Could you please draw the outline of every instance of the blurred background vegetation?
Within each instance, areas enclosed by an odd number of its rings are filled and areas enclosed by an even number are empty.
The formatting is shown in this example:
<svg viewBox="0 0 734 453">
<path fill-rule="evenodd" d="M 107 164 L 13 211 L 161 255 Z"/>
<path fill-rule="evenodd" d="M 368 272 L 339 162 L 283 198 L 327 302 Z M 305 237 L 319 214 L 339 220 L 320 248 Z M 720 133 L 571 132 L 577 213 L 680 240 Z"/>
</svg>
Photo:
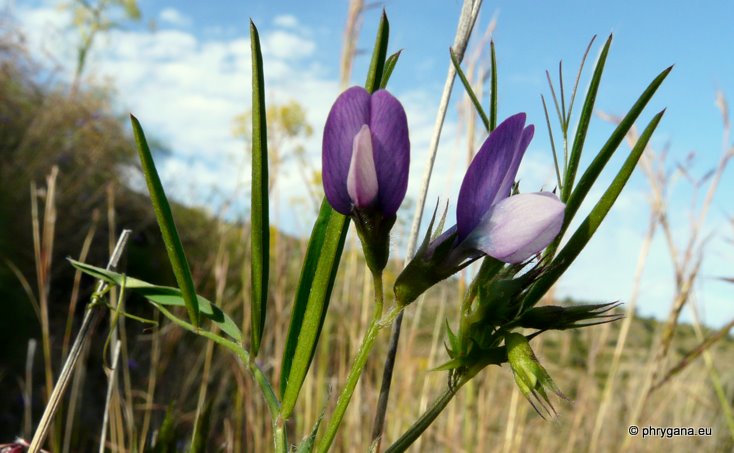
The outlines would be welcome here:
<svg viewBox="0 0 734 453">
<path fill-rule="evenodd" d="M 19 436 L 30 439 L 95 282 L 77 274 L 64 258 L 70 257 L 103 267 L 122 228 L 134 230 L 123 268 L 128 274 L 158 284 L 175 284 L 147 195 L 137 190 L 134 182 L 140 173 L 126 116 L 117 111 L 110 87 L 84 82 L 85 56 L 97 35 L 122 20 L 140 19 L 134 2 L 73 3 L 80 42 L 77 72 L 70 84 L 56 79 L 48 68 L 28 54 L 9 27 L 0 35 L 0 302 L 0 444 Z M 548 333 L 533 346 L 561 389 L 575 402 L 560 408 L 560 421 L 547 423 L 535 414 L 517 391 L 509 369 L 489 369 L 468 385 L 415 447 L 415 451 L 618 451 L 623 445 L 633 407 L 644 399 L 639 426 L 711 426 L 713 437 L 634 440 L 625 447 L 631 451 L 731 451 L 734 445 L 729 413 L 734 396 L 734 340 L 727 334 L 731 324 L 716 332 L 701 326 L 672 323 L 672 345 L 664 362 L 655 356 L 670 324 L 632 316 L 626 333 L 621 322 L 590 329 Z M 122 318 L 115 322 L 123 345 L 119 379 L 110 405 L 109 451 L 181 451 L 189 448 L 193 433 L 199 432 L 198 451 L 269 451 L 270 427 L 265 407 L 251 381 L 232 356 L 158 318 L 144 301 L 131 297 L 124 301 L 126 312 L 158 321 L 157 327 Z M 371 312 L 370 284 L 357 242 L 350 235 L 320 343 L 291 431 L 307 433 L 325 407 L 334 407 L 333 390 L 341 387 Z M 407 312 L 385 437 L 393 440 L 422 412 L 443 383 L 444 374 L 429 370 L 444 361 L 443 339 L 446 319 L 455 320 L 455 306 L 465 288 L 464 274 L 441 284 Z M 248 226 L 219 218 L 212 210 L 174 204 L 174 212 L 199 292 L 218 304 L 246 329 L 249 279 Z M 98 449 L 107 382 L 104 349 L 110 329 L 109 321 L 99 328 L 57 418 L 48 445 L 53 451 L 78 452 Z M 281 233 L 276 224 L 271 231 L 271 306 L 261 357 L 263 368 L 277 381 L 290 308 L 306 240 Z M 297 159 L 303 169 L 308 210 L 321 200 L 320 176 L 298 147 L 284 149 L 278 139 L 306 137 L 314 132 L 296 102 L 269 107 L 271 175 L 285 159 Z M 386 341 L 380 341 L 360 383 L 335 450 L 353 451 L 367 445 L 377 396 Z M 247 139 L 248 112 L 235 120 L 235 133 Z M 646 384 L 646 369 L 661 363 L 656 382 Z M 401 265 L 393 261 L 385 280 L 390 285 Z M 605 408 L 603 429 L 593 437 L 601 406 Z M 604 394 L 611 374 L 616 381 L 611 398 Z M 165 145 L 158 143 L 156 158 L 165 159 Z M 271 190 L 277 190 L 277 178 L 271 179 Z"/>
</svg>

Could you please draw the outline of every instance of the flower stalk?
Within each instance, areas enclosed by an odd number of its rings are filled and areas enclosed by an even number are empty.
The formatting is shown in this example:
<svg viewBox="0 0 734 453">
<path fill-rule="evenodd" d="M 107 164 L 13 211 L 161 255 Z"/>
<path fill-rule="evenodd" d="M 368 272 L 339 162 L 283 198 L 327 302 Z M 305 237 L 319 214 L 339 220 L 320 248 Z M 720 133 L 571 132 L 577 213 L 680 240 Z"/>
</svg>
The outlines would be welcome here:
<svg viewBox="0 0 734 453">
<path fill-rule="evenodd" d="M 338 398 L 335 410 L 327 425 L 326 433 L 319 443 L 317 451 L 321 453 L 327 452 L 332 444 L 350 401 L 380 329 L 385 326 L 379 321 L 382 315 L 383 301 L 383 285 L 381 272 L 373 275 L 375 303 L 374 314 L 346 380 L 345 386 Z"/>
</svg>

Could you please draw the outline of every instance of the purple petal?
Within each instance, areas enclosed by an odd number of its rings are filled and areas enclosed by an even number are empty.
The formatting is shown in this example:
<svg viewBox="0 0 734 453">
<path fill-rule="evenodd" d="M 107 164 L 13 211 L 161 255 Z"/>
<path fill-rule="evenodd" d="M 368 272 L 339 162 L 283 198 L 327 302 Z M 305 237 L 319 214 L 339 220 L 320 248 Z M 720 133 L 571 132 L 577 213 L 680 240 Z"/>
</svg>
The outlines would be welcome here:
<svg viewBox="0 0 734 453">
<path fill-rule="evenodd" d="M 340 213 L 347 215 L 351 212 L 352 205 L 347 188 L 347 180 L 352 154 L 354 138 L 363 126 L 370 123 L 370 95 L 364 88 L 355 86 L 342 93 L 337 99 L 332 107 L 325 124 L 323 140 L 322 163 L 323 183 L 326 196 L 332 207 Z"/>
<path fill-rule="evenodd" d="M 472 232 L 492 205 L 500 193 L 500 188 L 504 187 L 506 178 L 511 176 L 510 180 L 514 180 L 515 175 L 508 175 L 516 158 L 518 167 L 523 152 L 518 153 L 519 145 L 525 137 L 524 126 L 526 117 L 523 112 L 510 117 L 501 123 L 487 138 L 475 156 L 468 169 L 461 186 L 457 203 L 457 220 L 458 238 L 460 242 Z M 532 137 L 531 131 L 528 136 Z"/>
<path fill-rule="evenodd" d="M 520 163 L 533 137 L 534 133 L 534 126 L 529 124 L 523 131 L 515 153 L 514 153 L 512 161 L 504 178 L 492 202 L 492 206 L 510 195 L 511 190 L 516 178 Z"/>
<path fill-rule="evenodd" d="M 373 151 L 370 130 L 367 125 L 364 124 L 353 140 L 353 150 L 347 180 L 347 190 L 353 204 L 358 208 L 366 208 L 372 205 L 378 193 L 378 183 L 373 155 Z"/>
<path fill-rule="evenodd" d="M 403 200 L 407 189 L 410 155 L 410 146 L 406 114 L 400 102 L 386 90 L 378 90 L 371 96 L 371 115 L 369 124 L 372 135 L 372 143 L 379 190 L 377 205 L 378 210 L 385 216 L 390 216 L 395 214 Z"/>
<path fill-rule="evenodd" d="M 555 195 L 549 192 L 541 192 L 515 195 L 507 198 L 494 205 L 467 239 L 465 243 L 499 260 L 509 263 L 520 263 L 542 250 L 557 236 L 563 223 L 565 206 Z"/>
</svg>

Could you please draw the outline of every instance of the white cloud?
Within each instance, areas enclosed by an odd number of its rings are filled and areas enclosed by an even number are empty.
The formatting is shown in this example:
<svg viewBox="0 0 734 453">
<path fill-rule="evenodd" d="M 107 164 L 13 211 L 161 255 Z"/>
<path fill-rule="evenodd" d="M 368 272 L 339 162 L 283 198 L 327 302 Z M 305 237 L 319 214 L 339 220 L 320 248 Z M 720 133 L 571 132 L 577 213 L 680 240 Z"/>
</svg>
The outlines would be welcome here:
<svg viewBox="0 0 734 453">
<path fill-rule="evenodd" d="M 295 16 L 291 15 L 279 15 L 274 18 L 274 25 L 284 28 L 299 28 L 299 21 Z"/>
<path fill-rule="evenodd" d="M 171 25 L 184 27 L 191 24 L 191 19 L 187 16 L 183 14 L 178 10 L 174 8 L 168 7 L 162 10 L 159 14 L 159 18 L 162 23 L 172 24 Z"/>
<path fill-rule="evenodd" d="M 288 31 L 279 30 L 267 34 L 261 39 L 263 52 L 264 54 L 268 53 L 275 57 L 282 59 L 301 59 L 310 56 L 316 48 L 315 43 L 308 39 L 304 39 L 304 36 Z"/>
<path fill-rule="evenodd" d="M 233 118 L 250 107 L 249 81 L 251 77 L 249 37 L 229 37 L 222 35 L 204 39 L 186 30 L 174 29 L 169 26 L 187 24 L 190 20 L 176 9 L 166 8 L 159 15 L 162 25 L 156 32 L 133 30 L 113 30 L 96 42 L 87 67 L 95 79 L 110 79 L 115 85 L 122 111 L 132 111 L 140 120 L 148 136 L 164 142 L 173 153 L 160 164 L 160 172 L 174 197 L 194 203 L 234 198 L 240 205 L 244 204 L 242 193 L 243 182 L 247 178 L 245 144 L 233 135 Z M 294 99 L 306 107 L 308 121 L 316 128 L 323 123 L 331 103 L 338 93 L 338 83 L 320 75 L 326 71 L 314 65 L 304 66 L 303 59 L 313 54 L 316 46 L 293 16 L 282 16 L 276 22 L 280 29 L 261 31 L 263 57 L 266 62 L 266 81 L 268 102 L 283 102 Z M 18 14 L 22 29 L 28 34 L 30 49 L 51 55 L 59 62 L 68 64 L 62 71 L 70 79 L 73 57 L 69 53 L 74 39 L 65 32 L 70 17 L 52 7 L 19 8 Z M 301 177 L 293 163 L 285 167 L 279 179 L 279 196 L 284 202 L 302 193 Z M 318 132 L 306 144 L 308 154 L 318 162 L 320 139 Z"/>
</svg>

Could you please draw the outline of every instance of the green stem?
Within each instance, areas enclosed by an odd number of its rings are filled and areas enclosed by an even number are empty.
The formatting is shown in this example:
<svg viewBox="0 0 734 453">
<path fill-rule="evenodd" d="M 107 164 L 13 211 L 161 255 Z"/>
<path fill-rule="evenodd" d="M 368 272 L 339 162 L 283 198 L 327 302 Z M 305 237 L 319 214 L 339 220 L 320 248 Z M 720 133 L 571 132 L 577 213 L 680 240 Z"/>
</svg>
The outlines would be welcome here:
<svg viewBox="0 0 734 453">
<path fill-rule="evenodd" d="M 369 326 L 347 378 L 346 384 L 339 397 L 333 414 L 327 426 L 327 430 L 324 436 L 318 444 L 317 452 L 322 453 L 328 451 L 336 435 L 338 429 L 345 413 L 377 336 L 378 331 L 387 324 L 380 323 L 382 314 L 383 302 L 383 293 L 382 274 L 378 272 L 373 274 L 373 278 L 375 297 L 375 312 Z M 391 314 L 396 310 L 393 308 Z"/>
<path fill-rule="evenodd" d="M 386 453 L 393 453 L 405 451 L 433 422 L 448 404 L 463 385 L 472 378 L 463 377 L 454 385 L 449 385 L 446 389 L 411 427 L 395 442 L 384 452 Z"/>
<path fill-rule="evenodd" d="M 381 318 L 378 324 L 380 330 L 387 327 L 391 326 L 392 324 L 405 307 L 405 305 L 395 304 L 391 308 L 386 315 Z"/>
<path fill-rule="evenodd" d="M 287 437 L 285 429 L 285 421 L 279 416 L 278 416 L 272 420 L 275 451 L 277 453 L 288 453 L 288 446 Z"/>
<path fill-rule="evenodd" d="M 285 424 L 284 420 L 279 416 L 280 408 L 280 402 L 268 380 L 258 365 L 252 360 L 248 351 L 241 347 L 238 343 L 197 327 L 177 317 L 161 305 L 154 304 L 166 317 L 179 326 L 201 336 L 213 341 L 229 350 L 239 357 L 254 379 L 261 391 L 272 418 L 274 444 L 276 453 L 287 453 L 288 447 L 286 433 L 284 428 Z"/>
<path fill-rule="evenodd" d="M 246 363 L 248 368 L 254 379 L 260 388 L 274 422 L 278 416 L 280 409 L 280 403 L 274 391 L 267 378 L 259 367 L 255 362 L 249 360 L 249 353 L 242 348 L 240 348 L 242 360 Z M 245 361 L 244 356 L 248 356 L 248 361 Z"/>
</svg>

